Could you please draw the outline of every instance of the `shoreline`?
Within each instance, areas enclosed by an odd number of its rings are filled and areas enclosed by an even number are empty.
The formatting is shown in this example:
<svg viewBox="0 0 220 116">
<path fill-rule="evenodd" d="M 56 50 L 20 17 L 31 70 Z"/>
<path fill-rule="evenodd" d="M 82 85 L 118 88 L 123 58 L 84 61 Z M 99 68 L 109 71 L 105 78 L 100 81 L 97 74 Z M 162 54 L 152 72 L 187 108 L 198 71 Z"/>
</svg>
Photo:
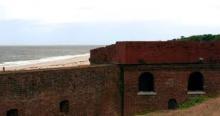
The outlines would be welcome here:
<svg viewBox="0 0 220 116">
<path fill-rule="evenodd" d="M 68 67 L 72 67 L 83 66 L 90 65 L 89 59 L 90 55 L 91 54 L 86 54 L 82 55 L 76 55 L 71 58 L 61 59 L 54 60 L 50 61 L 49 60 L 44 62 L 38 62 L 24 65 L 6 66 L 1 66 L 0 68 L 0 72 L 14 71 L 25 70 L 37 70 L 44 69 L 57 68 Z M 5 71 L 3 71 L 3 67 L 5 67 Z"/>
</svg>

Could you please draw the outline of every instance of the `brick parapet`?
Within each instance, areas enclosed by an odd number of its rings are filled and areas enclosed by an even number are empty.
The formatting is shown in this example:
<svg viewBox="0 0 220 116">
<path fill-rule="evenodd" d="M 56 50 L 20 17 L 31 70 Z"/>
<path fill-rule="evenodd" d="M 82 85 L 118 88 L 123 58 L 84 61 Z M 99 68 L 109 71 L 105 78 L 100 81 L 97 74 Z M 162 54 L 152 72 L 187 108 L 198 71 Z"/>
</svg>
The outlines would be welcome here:
<svg viewBox="0 0 220 116">
<path fill-rule="evenodd" d="M 166 42 L 117 42 L 117 43 L 110 46 L 108 46 L 91 50 L 91 54 L 90 61 L 93 64 L 111 63 L 120 64 L 144 64 L 142 63 L 149 64 L 172 63 L 195 63 L 199 62 L 208 63 L 219 63 L 220 61 L 220 43 L 219 41 L 213 42 L 204 42 L 182 41 L 168 41 Z"/>
</svg>

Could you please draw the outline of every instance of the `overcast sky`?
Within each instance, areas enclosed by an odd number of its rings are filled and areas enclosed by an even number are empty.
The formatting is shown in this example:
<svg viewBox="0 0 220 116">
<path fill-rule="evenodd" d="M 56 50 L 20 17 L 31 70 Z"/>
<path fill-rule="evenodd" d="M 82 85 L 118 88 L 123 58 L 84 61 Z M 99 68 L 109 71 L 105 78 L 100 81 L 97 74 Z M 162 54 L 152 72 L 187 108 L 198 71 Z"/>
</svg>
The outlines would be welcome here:
<svg viewBox="0 0 220 116">
<path fill-rule="evenodd" d="M 110 44 L 119 41 L 131 40 L 135 41 L 142 40 L 148 41 L 149 40 L 164 40 L 171 39 L 182 36 L 182 35 L 187 36 L 198 34 L 215 34 L 220 33 L 220 0 L 0 0 L 0 45 L 34 45 L 67 44 Z"/>
</svg>

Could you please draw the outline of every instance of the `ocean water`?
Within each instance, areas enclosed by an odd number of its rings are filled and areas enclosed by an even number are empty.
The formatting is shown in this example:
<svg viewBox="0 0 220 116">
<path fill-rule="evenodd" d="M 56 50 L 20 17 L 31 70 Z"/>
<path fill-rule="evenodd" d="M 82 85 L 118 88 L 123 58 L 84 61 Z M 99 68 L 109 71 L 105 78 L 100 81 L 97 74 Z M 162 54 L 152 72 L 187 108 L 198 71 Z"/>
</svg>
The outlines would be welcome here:
<svg viewBox="0 0 220 116">
<path fill-rule="evenodd" d="M 0 46 L 0 66 L 13 66 L 24 65 L 28 64 L 44 62 L 57 60 L 64 59 L 72 58 L 89 54 L 89 50 L 94 48 L 101 47 L 99 46 Z"/>
</svg>

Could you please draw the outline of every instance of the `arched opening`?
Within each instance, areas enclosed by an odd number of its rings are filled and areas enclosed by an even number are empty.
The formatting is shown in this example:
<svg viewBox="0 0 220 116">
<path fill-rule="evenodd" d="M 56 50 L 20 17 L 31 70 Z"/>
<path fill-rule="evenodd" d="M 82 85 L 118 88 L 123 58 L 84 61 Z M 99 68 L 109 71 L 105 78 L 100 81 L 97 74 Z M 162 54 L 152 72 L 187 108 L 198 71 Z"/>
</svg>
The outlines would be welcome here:
<svg viewBox="0 0 220 116">
<path fill-rule="evenodd" d="M 63 100 L 65 101 L 61 101 L 60 104 L 60 112 L 67 113 L 69 112 L 69 101 L 67 100 Z"/>
<path fill-rule="evenodd" d="M 203 91 L 204 90 L 203 86 L 204 84 L 204 80 L 203 75 L 199 72 L 195 72 L 191 73 L 189 78 L 188 81 L 188 91 Z"/>
<path fill-rule="evenodd" d="M 7 111 L 7 116 L 18 116 L 18 110 L 16 109 L 12 109 Z"/>
<path fill-rule="evenodd" d="M 154 79 L 153 74 L 152 74 L 148 72 L 144 72 L 146 73 L 142 73 L 139 78 L 139 91 L 145 92 L 154 91 Z"/>
<path fill-rule="evenodd" d="M 177 109 L 178 107 L 177 101 L 174 99 L 170 99 L 168 102 L 168 109 Z"/>
</svg>

